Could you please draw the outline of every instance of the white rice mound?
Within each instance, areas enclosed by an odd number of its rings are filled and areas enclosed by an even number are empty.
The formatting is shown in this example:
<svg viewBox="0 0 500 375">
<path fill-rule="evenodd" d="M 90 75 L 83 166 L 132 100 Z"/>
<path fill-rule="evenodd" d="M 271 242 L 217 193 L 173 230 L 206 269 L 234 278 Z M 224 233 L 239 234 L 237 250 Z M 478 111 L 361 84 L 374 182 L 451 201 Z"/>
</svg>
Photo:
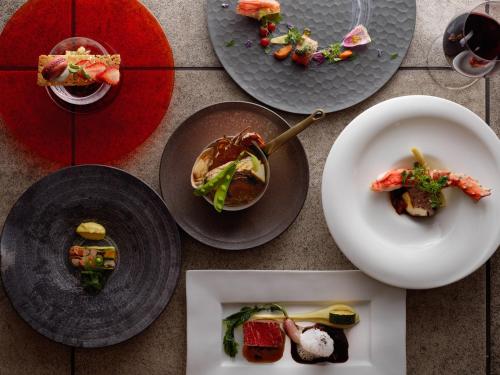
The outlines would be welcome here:
<svg viewBox="0 0 500 375">
<path fill-rule="evenodd" d="M 319 329 L 314 328 L 305 331 L 301 334 L 300 341 L 302 348 L 306 351 L 317 357 L 329 357 L 334 351 L 334 342 L 332 338 L 325 332 Z"/>
</svg>

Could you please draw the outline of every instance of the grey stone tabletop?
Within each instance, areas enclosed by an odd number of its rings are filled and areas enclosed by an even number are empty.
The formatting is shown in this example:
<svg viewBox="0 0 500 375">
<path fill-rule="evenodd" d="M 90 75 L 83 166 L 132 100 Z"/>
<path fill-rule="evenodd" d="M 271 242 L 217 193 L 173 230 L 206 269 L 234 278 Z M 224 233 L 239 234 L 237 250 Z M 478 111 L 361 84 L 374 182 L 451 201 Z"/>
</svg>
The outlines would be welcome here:
<svg viewBox="0 0 500 375">
<path fill-rule="evenodd" d="M 0 285 L 0 374 L 79 374 L 157 374 L 180 375 L 185 373 L 186 357 L 186 318 L 185 271 L 193 269 L 220 269 L 337 270 L 354 268 L 338 248 L 329 233 L 322 212 L 320 192 L 321 175 L 330 147 L 344 127 L 362 111 L 388 98 L 411 94 L 423 94 L 444 97 L 467 107 L 486 121 L 500 136 L 500 76 L 479 82 L 462 91 L 444 90 L 432 80 L 425 68 L 426 52 L 434 36 L 438 35 L 444 23 L 459 11 L 469 9 L 479 1 L 465 0 L 417 0 L 417 16 L 415 34 L 407 56 L 397 73 L 378 93 L 355 107 L 337 113 L 300 136 L 310 163 L 310 187 L 305 206 L 292 226 L 272 242 L 251 250 L 240 252 L 227 252 L 202 245 L 185 234 L 181 235 L 183 252 L 182 273 L 176 290 L 166 310 L 146 331 L 131 340 L 112 347 L 93 350 L 74 349 L 52 342 L 36 333 L 15 313 Z M 500 253 L 496 253 L 483 267 L 459 282 L 441 288 L 407 292 L 407 374 L 500 374 Z M 144 0 L 145 4 L 159 20 L 170 41 L 175 59 L 175 87 L 172 102 L 160 125 L 147 141 L 130 154 L 112 163 L 142 179 L 158 190 L 158 169 L 163 148 L 175 128 L 192 113 L 208 105 L 227 100 L 252 100 L 229 77 L 219 63 L 208 40 L 204 0 Z M 62 167 L 33 155 L 11 135 L 0 119 L 0 225 L 2 225 L 13 203 L 33 182 Z M 0 30 L 24 1 L 18 0 L 0 0 Z M 455 75 L 450 69 L 440 69 L 439 73 L 453 80 Z M 292 123 L 298 120 L 298 116 L 279 113 Z"/>
</svg>

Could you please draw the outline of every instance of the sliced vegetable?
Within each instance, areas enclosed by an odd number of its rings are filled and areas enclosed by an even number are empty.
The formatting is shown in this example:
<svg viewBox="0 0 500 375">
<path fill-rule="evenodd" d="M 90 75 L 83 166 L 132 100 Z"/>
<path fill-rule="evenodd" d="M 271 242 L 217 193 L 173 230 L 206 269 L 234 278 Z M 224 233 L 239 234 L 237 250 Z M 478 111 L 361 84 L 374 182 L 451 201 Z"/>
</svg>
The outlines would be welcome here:
<svg viewBox="0 0 500 375">
<path fill-rule="evenodd" d="M 356 313 L 346 310 L 342 310 L 338 309 L 340 310 L 335 310 L 334 312 L 330 312 L 329 319 L 331 323 L 338 325 L 354 325 L 356 322 Z"/>
<path fill-rule="evenodd" d="M 236 165 L 237 161 L 234 161 L 229 164 L 215 176 L 211 179 L 206 182 L 206 183 L 194 190 L 194 195 L 199 196 L 203 196 L 207 194 L 218 187 L 221 182 L 223 181 L 224 177 L 228 172 L 233 165 Z"/>
<path fill-rule="evenodd" d="M 290 44 L 287 45 L 274 52 L 274 57 L 279 60 L 283 60 L 287 58 L 290 53 L 292 52 L 293 46 Z"/>
<path fill-rule="evenodd" d="M 270 41 L 273 44 L 287 44 L 288 40 L 288 34 L 285 34 L 280 36 L 272 38 Z"/>
<path fill-rule="evenodd" d="M 230 168 L 224 177 L 217 189 L 213 199 L 214 207 L 218 212 L 222 212 L 229 187 L 236 171 L 237 163 L 233 163 Z"/>
<path fill-rule="evenodd" d="M 350 50 L 346 50 L 344 51 L 339 54 L 339 58 L 342 60 L 344 60 L 350 58 L 353 54 L 354 53 Z"/>
</svg>

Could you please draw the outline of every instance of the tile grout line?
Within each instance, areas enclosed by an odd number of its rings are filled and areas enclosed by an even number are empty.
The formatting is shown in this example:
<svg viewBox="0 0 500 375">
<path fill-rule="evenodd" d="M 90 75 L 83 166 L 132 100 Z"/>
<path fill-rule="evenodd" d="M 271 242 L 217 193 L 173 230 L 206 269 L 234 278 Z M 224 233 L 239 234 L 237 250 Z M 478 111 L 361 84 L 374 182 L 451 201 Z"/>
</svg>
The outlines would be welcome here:
<svg viewBox="0 0 500 375">
<path fill-rule="evenodd" d="M 76 161 L 76 115 L 74 111 L 72 111 L 71 116 L 71 165 L 74 166 Z M 76 0 L 71 0 L 71 36 L 74 37 L 76 36 Z M 75 362 L 75 348 L 71 346 L 70 353 L 70 375 L 76 375 Z"/>
<path fill-rule="evenodd" d="M 225 69 L 221 66 L 181 66 L 177 67 L 159 66 L 145 66 L 129 67 L 125 66 L 120 68 L 126 71 L 128 70 L 133 71 L 146 70 L 144 71 L 153 70 L 165 70 L 188 71 L 222 71 Z M 417 66 L 400 66 L 397 70 L 411 70 L 415 71 L 436 70 L 452 70 L 452 67 L 444 67 L 437 66 L 433 67 Z M 37 71 L 39 67 L 33 66 L 0 66 L 0 71 Z"/>
<path fill-rule="evenodd" d="M 486 367 L 485 365 L 486 375 L 492 375 L 491 362 L 491 262 L 489 258 L 486 263 L 485 274 L 486 272 L 485 279 L 486 284 L 485 289 L 486 309 L 485 313 L 486 325 L 486 333 L 485 331 L 486 339 Z M 490 113 L 491 109 L 490 102 L 490 96 L 491 92 L 490 85 L 490 79 L 485 77 L 485 120 L 488 125 L 491 126 L 490 121 Z"/>
</svg>

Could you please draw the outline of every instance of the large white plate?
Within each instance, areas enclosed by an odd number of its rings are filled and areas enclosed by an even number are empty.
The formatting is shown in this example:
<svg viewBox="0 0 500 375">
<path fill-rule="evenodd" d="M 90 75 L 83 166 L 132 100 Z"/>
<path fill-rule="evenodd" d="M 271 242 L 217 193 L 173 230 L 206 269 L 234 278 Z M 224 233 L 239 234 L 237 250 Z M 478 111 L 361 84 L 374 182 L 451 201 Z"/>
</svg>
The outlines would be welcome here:
<svg viewBox="0 0 500 375">
<path fill-rule="evenodd" d="M 188 271 L 186 284 L 187 302 L 187 375 L 310 375 L 332 373 L 339 375 L 401 375 L 406 373 L 406 325 L 405 290 L 387 286 L 372 279 L 358 271 Z M 223 330 L 222 319 L 246 305 L 275 302 L 283 304 L 289 312 L 311 311 L 336 302 L 347 302 L 357 309 L 361 322 L 346 332 L 349 343 L 349 360 L 341 364 L 328 363 L 311 365 L 295 363 L 290 354 L 290 343 L 287 338 L 283 359 L 271 364 L 248 363 L 239 353 L 233 360 L 223 352 L 222 343 Z M 241 344 L 241 328 L 235 334 Z"/>
<path fill-rule="evenodd" d="M 480 267 L 500 245 L 500 141 L 493 131 L 477 116 L 469 110 L 445 99 L 427 96 L 405 96 L 385 101 L 367 110 L 352 121 L 340 135 L 332 147 L 324 168 L 322 186 L 322 203 L 328 227 L 337 244 L 352 263 L 372 277 L 389 284 L 407 288 L 428 288 L 441 286 L 461 279 Z M 397 215 L 389 202 L 388 193 L 375 193 L 370 190 L 370 183 L 382 172 L 390 168 L 412 165 L 410 147 L 419 147 L 433 166 L 471 175 L 484 185 L 493 189 L 492 195 L 476 203 L 456 188 L 444 189 L 448 205 L 435 216 L 428 219 L 416 220 L 406 215 Z"/>
</svg>

